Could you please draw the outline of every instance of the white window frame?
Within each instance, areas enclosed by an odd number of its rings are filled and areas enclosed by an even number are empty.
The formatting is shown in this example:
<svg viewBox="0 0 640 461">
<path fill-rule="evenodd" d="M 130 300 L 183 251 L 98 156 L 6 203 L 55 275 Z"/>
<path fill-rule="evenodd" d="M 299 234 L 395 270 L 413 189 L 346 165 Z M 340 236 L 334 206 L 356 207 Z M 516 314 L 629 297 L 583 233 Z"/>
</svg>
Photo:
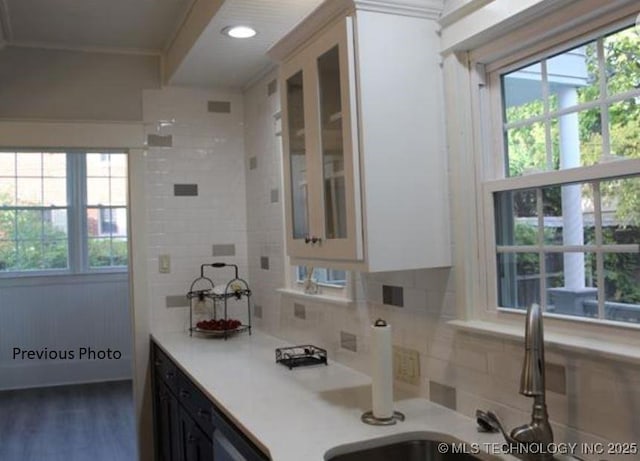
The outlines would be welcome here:
<svg viewBox="0 0 640 461">
<path fill-rule="evenodd" d="M 13 278 L 63 276 L 89 274 L 95 274 L 128 273 L 128 266 L 118 266 L 90 267 L 89 260 L 87 221 L 86 216 L 88 207 L 86 201 L 87 174 L 86 169 L 86 153 L 101 153 L 106 154 L 113 153 L 129 155 L 128 150 L 120 148 L 115 149 L 93 148 L 88 149 L 68 148 L 44 148 L 40 149 L 13 147 L 1 147 L 0 152 L 27 152 L 42 153 L 51 152 L 67 154 L 67 203 L 66 207 L 67 217 L 68 267 L 63 269 L 26 270 L 16 271 L 0 271 L 0 279 L 9 279 Z M 128 215 L 129 203 L 125 207 Z M 127 237 L 129 242 L 130 236 L 128 232 Z"/>
<path fill-rule="evenodd" d="M 466 139 L 456 141 L 456 148 L 463 149 L 468 146 L 473 151 L 476 199 L 474 203 L 475 211 L 460 218 L 469 224 L 475 219 L 477 234 L 472 238 L 468 232 L 461 231 L 456 234 L 477 250 L 477 258 L 463 271 L 457 285 L 461 301 L 458 307 L 461 320 L 450 322 L 460 328 L 511 337 L 521 335 L 524 311 L 515 309 L 500 309 L 497 302 L 497 272 L 493 192 L 500 190 L 533 187 L 546 184 L 550 180 L 555 183 L 628 175 L 633 172 L 640 172 L 640 160 L 630 159 L 580 169 L 548 172 L 514 178 L 503 178 L 504 166 L 500 85 L 499 71 L 507 72 L 549 55 L 562 52 L 596 37 L 633 24 L 639 12 L 637 5 L 629 5 L 605 16 L 596 18 L 549 38 L 543 19 L 517 31 L 467 53 L 459 53 L 450 58 L 448 66 L 454 72 L 460 72 L 460 63 L 466 62 L 466 75 L 470 84 L 470 91 L 450 100 L 449 109 L 464 116 L 464 112 L 458 107 L 451 106 L 451 100 L 458 104 L 466 100 L 471 107 L 470 119 L 457 121 L 463 127 L 471 129 Z M 640 349 L 630 352 L 627 345 L 636 340 L 640 325 L 547 313 L 546 330 L 556 334 L 552 342 L 575 349 L 603 352 L 617 357 L 622 356 L 632 357 L 634 361 L 640 360 Z M 526 50 L 510 35 L 519 34 L 521 39 L 524 31 L 532 33 Z M 534 34 L 542 38 L 535 43 Z M 575 20 L 575 16 L 567 16 L 567 20 Z"/>
</svg>

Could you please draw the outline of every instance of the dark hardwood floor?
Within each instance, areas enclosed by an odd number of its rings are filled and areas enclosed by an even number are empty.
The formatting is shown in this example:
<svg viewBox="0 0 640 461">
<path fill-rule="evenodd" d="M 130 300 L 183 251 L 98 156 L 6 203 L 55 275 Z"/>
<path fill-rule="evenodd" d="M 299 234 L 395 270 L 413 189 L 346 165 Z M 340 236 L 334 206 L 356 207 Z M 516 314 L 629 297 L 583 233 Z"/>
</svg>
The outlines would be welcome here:
<svg viewBox="0 0 640 461">
<path fill-rule="evenodd" d="M 0 460 L 5 461 L 135 461 L 136 451 L 134 415 L 131 381 L 114 382 L 7 391 L 0 392 Z"/>
</svg>

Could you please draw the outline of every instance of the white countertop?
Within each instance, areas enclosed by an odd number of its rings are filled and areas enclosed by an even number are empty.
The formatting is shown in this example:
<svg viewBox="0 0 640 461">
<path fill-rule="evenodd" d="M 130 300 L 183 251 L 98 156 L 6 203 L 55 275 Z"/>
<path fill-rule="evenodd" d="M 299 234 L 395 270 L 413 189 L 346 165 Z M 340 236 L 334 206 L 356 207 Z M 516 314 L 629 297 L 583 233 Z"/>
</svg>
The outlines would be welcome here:
<svg viewBox="0 0 640 461">
<path fill-rule="evenodd" d="M 332 361 L 329 355 L 329 366 L 303 367 L 291 370 L 275 362 L 275 349 L 292 345 L 254 330 L 253 335 L 242 334 L 225 340 L 219 339 L 190 337 L 185 332 L 152 334 L 158 344 L 221 410 L 225 413 L 260 447 L 275 461 L 323 461 L 326 452 L 337 446 L 410 432 L 442 434 L 437 440 L 452 441 L 456 439 L 486 447 L 490 443 L 502 443 L 502 437 L 498 434 L 478 433 L 474 420 L 425 399 L 414 398 L 396 401 L 396 409 L 405 414 L 406 420 L 393 426 L 369 426 L 360 421 L 361 414 L 370 409 L 371 380 L 369 376 Z M 514 459 L 506 456 L 488 459 Z"/>
</svg>

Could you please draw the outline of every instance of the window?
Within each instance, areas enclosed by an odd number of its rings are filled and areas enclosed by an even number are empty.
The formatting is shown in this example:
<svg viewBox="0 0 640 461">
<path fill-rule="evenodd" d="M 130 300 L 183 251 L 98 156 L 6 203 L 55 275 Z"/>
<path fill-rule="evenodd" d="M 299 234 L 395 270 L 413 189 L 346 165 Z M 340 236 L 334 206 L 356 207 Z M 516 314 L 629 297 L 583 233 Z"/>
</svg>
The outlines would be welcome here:
<svg viewBox="0 0 640 461">
<path fill-rule="evenodd" d="M 311 279 L 315 281 L 317 284 L 330 287 L 340 288 L 344 288 L 347 282 L 346 277 L 346 271 L 342 270 L 336 270 L 325 268 L 315 268 L 308 266 L 296 266 L 297 282 L 299 283 L 303 283 L 311 273 Z"/>
<path fill-rule="evenodd" d="M 86 163 L 87 200 L 86 198 L 88 262 L 90 268 L 120 266 L 127 266 L 127 159 L 125 154 L 86 153 Z"/>
<path fill-rule="evenodd" d="M 0 274 L 35 273 L 77 273 L 99 268 L 125 268 L 127 264 L 127 159 L 125 153 L 116 153 L 0 151 Z"/>
<path fill-rule="evenodd" d="M 524 309 L 532 303 L 539 303 L 547 313 L 609 321 L 640 323 L 640 35 L 634 27 L 626 27 L 614 32 L 603 32 L 566 49 L 493 71 L 489 86 L 502 116 L 496 139 L 501 156 L 498 163 L 498 179 L 485 182 L 487 212 L 495 218 L 488 233 L 496 269 L 492 292 L 498 307 L 506 309 Z"/>
</svg>

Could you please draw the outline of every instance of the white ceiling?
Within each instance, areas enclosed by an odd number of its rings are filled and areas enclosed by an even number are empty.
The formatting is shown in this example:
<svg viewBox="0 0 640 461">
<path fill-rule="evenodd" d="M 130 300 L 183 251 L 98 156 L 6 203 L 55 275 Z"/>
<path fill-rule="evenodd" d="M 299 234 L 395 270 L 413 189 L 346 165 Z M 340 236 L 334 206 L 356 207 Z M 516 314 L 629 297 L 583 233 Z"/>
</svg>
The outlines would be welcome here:
<svg viewBox="0 0 640 461">
<path fill-rule="evenodd" d="M 318 6 L 323 0 L 226 0 L 185 58 L 170 80 L 172 84 L 203 87 L 218 86 L 240 88 L 270 65 L 270 60 L 266 56 L 267 49 L 281 38 L 303 18 Z M 257 35 L 251 39 L 239 40 L 223 36 L 220 31 L 225 27 L 239 24 L 248 25 L 257 29 Z"/>
<path fill-rule="evenodd" d="M 4 40 L 8 45 L 66 49 L 99 50 L 115 52 L 138 52 L 159 54 L 167 51 L 195 0 L 0 0 L 0 48 Z M 169 80 L 171 84 L 186 86 L 240 88 L 271 64 L 265 54 L 267 49 L 278 40 L 298 22 L 320 4 L 323 0 L 225 0 L 220 8 Z M 222 35 L 219 31 L 227 25 L 249 24 L 258 30 L 257 37 L 245 40 L 234 40 Z"/>
</svg>

